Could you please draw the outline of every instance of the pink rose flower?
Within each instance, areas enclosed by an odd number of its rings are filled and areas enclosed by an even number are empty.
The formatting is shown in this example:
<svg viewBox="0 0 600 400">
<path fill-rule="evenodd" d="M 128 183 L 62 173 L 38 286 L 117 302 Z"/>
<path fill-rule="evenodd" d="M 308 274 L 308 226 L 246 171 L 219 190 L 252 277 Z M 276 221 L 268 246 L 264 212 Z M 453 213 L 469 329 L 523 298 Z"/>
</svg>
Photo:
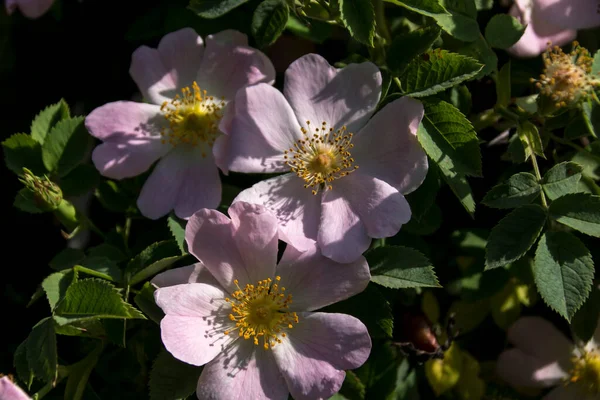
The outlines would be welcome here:
<svg viewBox="0 0 600 400">
<path fill-rule="evenodd" d="M 30 400 L 32 399 L 7 376 L 0 377 L 0 400 Z"/>
<path fill-rule="evenodd" d="M 423 116 L 422 103 L 407 97 L 393 101 L 372 117 L 381 95 L 381 73 L 373 63 L 352 64 L 342 69 L 333 68 L 319 55 L 309 54 L 295 61 L 286 71 L 283 95 L 272 87 L 262 84 L 240 90 L 236 96 L 236 113 L 228 133 L 218 139 L 215 155 L 220 169 L 244 172 L 284 172 L 288 173 L 261 182 L 240 193 L 234 201 L 244 201 L 263 205 L 274 212 L 280 223 L 280 238 L 302 251 L 313 246 L 315 241 L 324 255 L 338 262 L 355 261 L 369 246 L 372 238 L 393 237 L 410 218 L 411 211 L 403 195 L 412 192 L 423 182 L 428 168 L 427 158 L 416 137 L 417 128 Z"/>
<path fill-rule="evenodd" d="M 600 25 L 600 14 L 599 10 L 600 4 L 599 0 L 515 0 L 515 4 L 510 8 L 509 14 L 519 19 L 522 24 L 527 25 L 525 32 L 518 42 L 507 50 L 512 54 L 521 57 L 534 57 L 545 51 L 549 41 L 554 45 L 561 46 L 573 41 L 577 34 L 577 30 L 595 27 Z"/>
<path fill-rule="evenodd" d="M 542 400 L 594 400 L 600 397 L 600 324 L 596 329 L 595 334 L 589 342 L 579 347 L 575 345 L 551 324 L 547 321 L 538 317 L 522 317 L 508 330 L 508 339 L 515 347 L 504 352 L 500 355 L 497 366 L 497 371 L 500 377 L 516 388 L 547 388 L 554 387 Z"/>
<path fill-rule="evenodd" d="M 10 15 L 18 8 L 22 14 L 31 19 L 35 19 L 40 17 L 48 11 L 52 5 L 54 0 L 6 0 L 5 5 L 7 14 Z"/>
<path fill-rule="evenodd" d="M 277 218 L 261 206 L 238 201 L 229 208 L 230 219 L 216 210 L 201 209 L 191 217 L 186 228 L 186 240 L 191 253 L 200 260 L 198 264 L 165 272 L 155 277 L 152 282 L 159 287 L 155 293 L 156 304 L 166 313 L 160 324 L 162 341 L 169 352 L 183 362 L 204 367 L 197 385 L 198 399 L 287 399 L 289 392 L 296 400 L 328 398 L 339 390 L 345 377 L 344 370 L 360 367 L 370 355 L 371 342 L 367 329 L 361 321 L 349 315 L 313 311 L 363 291 L 370 278 L 369 268 L 363 256 L 351 264 L 339 264 L 322 256 L 315 248 L 302 253 L 289 245 L 277 265 L 278 235 Z"/>
<path fill-rule="evenodd" d="M 221 186 L 219 174 L 212 153 L 213 142 L 230 123 L 231 102 L 237 90 L 246 86 L 260 82 L 273 83 L 275 74 L 273 66 L 263 53 L 247 46 L 247 37 L 236 31 L 225 31 L 206 37 L 206 43 L 189 27 L 164 36 L 156 49 L 142 46 L 133 53 L 130 73 L 143 95 L 152 104 L 123 101 L 109 103 L 92 111 L 86 119 L 86 126 L 92 135 L 103 141 L 93 152 L 92 159 L 97 169 L 106 177 L 120 179 L 136 176 L 148 170 L 154 162 L 160 159 L 142 189 L 137 203 L 142 215 L 156 220 L 174 209 L 177 216 L 188 219 L 197 209 L 218 207 L 221 197 Z"/>
</svg>

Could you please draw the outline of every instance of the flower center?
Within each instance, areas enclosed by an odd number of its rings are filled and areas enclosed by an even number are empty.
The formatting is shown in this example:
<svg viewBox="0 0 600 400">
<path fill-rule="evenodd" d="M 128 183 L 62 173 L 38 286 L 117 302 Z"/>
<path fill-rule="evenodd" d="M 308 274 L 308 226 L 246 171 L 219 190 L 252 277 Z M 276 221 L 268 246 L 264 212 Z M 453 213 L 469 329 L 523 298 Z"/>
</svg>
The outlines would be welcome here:
<svg viewBox="0 0 600 400">
<path fill-rule="evenodd" d="M 312 193 L 316 195 L 320 188 L 332 189 L 331 182 L 347 175 L 358 168 L 354 161 L 349 150 L 354 146 L 351 142 L 353 134 L 346 132 L 345 125 L 335 131 L 333 127 L 328 128 L 326 122 L 322 122 L 321 127 L 317 127 L 311 132 L 310 121 L 306 121 L 308 129 L 301 127 L 303 138 L 294 143 L 292 147 L 284 152 L 285 161 L 292 171 L 305 181 L 304 188 L 312 188 Z"/>
<path fill-rule="evenodd" d="M 201 90 L 197 83 L 193 82 L 191 87 L 181 89 L 182 95 L 177 94 L 171 101 L 165 101 L 161 107 L 165 117 L 169 122 L 169 128 L 161 131 L 163 145 L 168 142 L 173 146 L 181 144 L 196 146 L 200 145 L 202 150 L 202 156 L 206 158 L 206 151 L 211 148 L 219 134 L 218 124 L 222 116 L 221 111 L 225 105 L 224 100 L 216 101 L 213 96 L 209 96 L 206 90 Z"/>
<path fill-rule="evenodd" d="M 570 373 L 569 382 L 576 383 L 589 394 L 594 396 L 600 394 L 600 356 L 594 352 L 586 352 L 584 355 L 574 360 L 574 366 Z"/>
<path fill-rule="evenodd" d="M 227 330 L 223 334 L 228 335 L 237 329 L 239 337 L 251 339 L 256 346 L 262 341 L 264 349 L 268 350 L 281 342 L 281 338 L 286 337 L 285 329 L 292 329 L 294 323 L 298 323 L 298 317 L 296 313 L 286 311 L 292 302 L 292 295 L 285 295 L 285 288 L 279 286 L 280 277 L 276 276 L 274 284 L 271 278 L 260 281 L 255 285 L 247 284 L 242 290 L 239 286 L 239 282 L 234 279 L 234 283 L 238 289 L 232 295 L 233 299 L 226 298 L 225 301 L 231 305 L 232 309 L 229 319 L 235 323 L 235 328 Z"/>
<path fill-rule="evenodd" d="M 592 76 L 591 73 L 593 60 L 587 49 L 580 47 L 578 43 L 574 41 L 574 48 L 571 53 L 566 54 L 557 46 L 551 47 L 543 54 L 544 66 L 544 74 L 540 75 L 540 80 L 532 80 L 540 90 L 543 95 L 547 96 L 553 100 L 557 107 L 565 107 L 570 104 L 576 103 L 582 98 L 589 95 L 593 95 L 594 91 L 594 87 L 600 85 L 600 80 Z"/>
</svg>

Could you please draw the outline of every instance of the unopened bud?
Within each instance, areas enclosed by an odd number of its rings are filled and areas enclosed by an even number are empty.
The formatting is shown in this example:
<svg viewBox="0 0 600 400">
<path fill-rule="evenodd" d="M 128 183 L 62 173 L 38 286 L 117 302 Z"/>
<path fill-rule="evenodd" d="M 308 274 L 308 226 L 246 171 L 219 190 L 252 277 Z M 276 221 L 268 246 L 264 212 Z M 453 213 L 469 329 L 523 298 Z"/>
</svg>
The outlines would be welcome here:
<svg viewBox="0 0 600 400">
<path fill-rule="evenodd" d="M 32 192 L 35 204 L 40 210 L 47 211 L 53 211 L 60 205 L 63 199 L 63 195 L 60 187 L 53 182 L 46 176 L 41 177 L 35 176 L 28 168 L 23 168 L 23 177 L 18 179 L 24 184 L 26 188 Z"/>
</svg>

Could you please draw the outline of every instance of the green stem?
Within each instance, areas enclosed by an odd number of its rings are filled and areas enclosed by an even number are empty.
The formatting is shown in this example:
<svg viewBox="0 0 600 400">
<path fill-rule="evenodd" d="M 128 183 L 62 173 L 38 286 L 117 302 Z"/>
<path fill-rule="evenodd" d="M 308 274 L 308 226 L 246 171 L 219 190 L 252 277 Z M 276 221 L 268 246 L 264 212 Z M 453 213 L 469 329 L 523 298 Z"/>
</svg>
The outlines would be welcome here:
<svg viewBox="0 0 600 400">
<path fill-rule="evenodd" d="M 533 166 L 534 172 L 538 182 L 541 182 L 542 179 L 535 154 L 531 153 L 531 161 Z M 541 199 L 542 205 L 544 208 L 548 208 L 548 204 L 544 193 L 542 189 L 541 194 Z"/>
<path fill-rule="evenodd" d="M 79 224 L 77 216 L 77 212 L 74 206 L 69 202 L 63 199 L 56 209 L 52 212 L 66 229 L 70 232 L 76 229 Z"/>
<path fill-rule="evenodd" d="M 115 282 L 114 281 L 114 279 L 110 276 L 101 272 L 96 271 L 80 265 L 74 265 L 73 269 L 78 272 L 82 272 L 89 275 Z"/>
<path fill-rule="evenodd" d="M 373 0 L 376 22 L 376 30 L 379 35 L 384 38 L 387 43 L 391 43 L 392 40 L 385 16 L 385 6 L 382 0 Z"/>
<path fill-rule="evenodd" d="M 497 123 L 500 119 L 500 115 L 492 108 L 484 111 L 474 116 L 471 121 L 476 132 L 478 132 Z"/>
<path fill-rule="evenodd" d="M 598 156 L 589 151 L 584 148 L 573 143 L 565 139 L 559 137 L 551 133 L 549 133 L 550 136 L 554 141 L 570 147 L 581 153 L 584 153 L 585 155 L 595 159 L 595 160 L 600 162 L 600 156 Z"/>
<path fill-rule="evenodd" d="M 125 223 L 123 234 L 124 241 L 125 247 L 128 251 L 129 250 L 129 246 L 128 245 L 130 233 L 131 229 L 132 221 L 131 217 L 127 217 Z"/>
<path fill-rule="evenodd" d="M 498 106 L 494 108 L 495 112 L 508 119 L 517 122 L 519 122 L 521 118 L 519 115 L 511 111 L 507 108 L 502 106 Z"/>
<path fill-rule="evenodd" d="M 393 80 L 394 82 L 401 91 L 402 91 L 402 86 L 400 81 L 398 77 L 394 77 Z"/>
</svg>

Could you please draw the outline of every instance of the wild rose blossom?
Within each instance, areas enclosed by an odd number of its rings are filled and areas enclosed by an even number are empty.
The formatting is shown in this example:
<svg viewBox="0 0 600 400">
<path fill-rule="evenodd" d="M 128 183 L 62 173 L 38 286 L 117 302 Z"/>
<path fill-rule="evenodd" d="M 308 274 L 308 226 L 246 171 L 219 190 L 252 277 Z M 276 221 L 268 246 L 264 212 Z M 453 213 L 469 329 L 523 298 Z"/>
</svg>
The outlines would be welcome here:
<svg viewBox="0 0 600 400">
<path fill-rule="evenodd" d="M 0 377 L 0 400 L 31 400 L 31 398 L 19 387 L 7 376 Z"/>
<path fill-rule="evenodd" d="M 217 208 L 221 198 L 221 186 L 219 174 L 212 153 L 212 146 L 215 140 L 228 125 L 235 93 L 240 88 L 260 82 L 273 83 L 275 73 L 272 65 L 263 53 L 247 46 L 247 37 L 236 31 L 225 31 L 206 37 L 206 43 L 189 27 L 164 36 L 156 49 L 142 46 L 133 53 L 130 73 L 145 98 L 153 104 L 124 101 L 109 103 L 92 111 L 86 119 L 86 126 L 92 135 L 103 141 L 93 152 L 92 159 L 97 169 L 105 176 L 116 180 L 138 175 L 149 169 L 154 162 L 160 159 L 142 188 L 137 204 L 142 214 L 151 219 L 158 219 L 173 209 L 178 217 L 187 218 L 200 208 Z"/>
<path fill-rule="evenodd" d="M 288 399 L 288 391 L 296 399 L 328 398 L 338 391 L 345 377 L 345 369 L 357 368 L 365 362 L 370 352 L 371 341 L 363 322 L 349 315 L 313 311 L 363 291 L 370 278 L 369 268 L 363 256 L 351 264 L 339 264 L 322 256 L 316 248 L 301 252 L 289 245 L 277 265 L 278 229 L 276 217 L 263 207 L 239 201 L 229 208 L 230 219 L 215 210 L 202 209 L 191 217 L 186 228 L 186 239 L 190 252 L 200 260 L 198 264 L 165 272 L 153 278 L 153 283 L 159 287 L 155 293 L 156 304 L 166 313 L 160 324 L 162 340 L 167 350 L 179 360 L 194 365 L 205 365 L 198 382 L 197 393 L 199 399 Z"/>
<path fill-rule="evenodd" d="M 7 14 L 10 15 L 18 8 L 22 14 L 31 19 L 35 19 L 40 17 L 48 11 L 53 4 L 54 0 L 6 0 L 5 5 Z"/>
<path fill-rule="evenodd" d="M 517 387 L 544 388 L 555 387 L 542 400 L 594 400 L 600 397 L 600 325 L 598 325 L 592 339 L 582 346 L 577 346 L 569 340 L 549 322 L 539 317 L 522 317 L 508 330 L 508 339 L 515 347 L 504 352 L 500 355 L 497 366 L 498 374 L 511 385 Z"/>
<path fill-rule="evenodd" d="M 218 139 L 215 153 L 220 169 L 244 172 L 288 172 L 283 175 L 263 181 L 240 193 L 234 200 L 262 204 L 274 212 L 280 222 L 280 238 L 300 250 L 310 248 L 316 242 L 324 255 L 338 262 L 352 262 L 368 248 L 372 238 L 393 237 L 410 218 L 411 211 L 403 195 L 412 192 L 423 182 L 428 167 L 427 159 L 416 138 L 416 132 L 423 115 L 422 103 L 407 97 L 392 101 L 371 118 L 381 96 L 381 73 L 373 63 L 352 64 L 342 69 L 334 68 L 320 55 L 309 54 L 295 61 L 286 71 L 283 95 L 271 86 L 260 84 L 240 90 L 236 96 L 236 113 L 229 132 Z"/>
<path fill-rule="evenodd" d="M 559 46 L 565 45 L 575 39 L 578 29 L 585 29 L 600 26 L 600 3 L 596 0 L 516 0 L 509 12 L 509 14 L 519 19 L 522 24 L 527 25 L 525 32 L 518 42 L 508 50 L 511 54 L 521 57 L 535 57 L 545 51 L 549 42 Z"/>
</svg>

